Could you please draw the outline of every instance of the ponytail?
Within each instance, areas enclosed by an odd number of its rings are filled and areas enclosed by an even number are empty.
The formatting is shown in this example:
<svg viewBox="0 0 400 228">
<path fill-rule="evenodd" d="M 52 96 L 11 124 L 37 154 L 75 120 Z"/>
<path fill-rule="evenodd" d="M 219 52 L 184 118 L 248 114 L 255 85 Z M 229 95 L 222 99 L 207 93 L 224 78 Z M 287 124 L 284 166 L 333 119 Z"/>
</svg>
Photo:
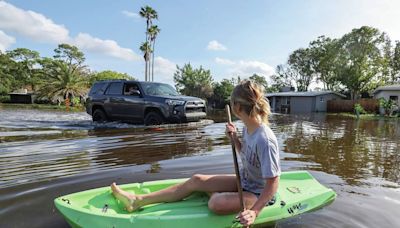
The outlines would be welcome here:
<svg viewBox="0 0 400 228">
<path fill-rule="evenodd" d="M 263 90 L 260 86 L 253 82 L 248 80 L 244 80 L 237 85 L 234 89 L 231 96 L 231 101 L 232 105 L 239 104 L 241 109 L 249 116 L 258 118 L 261 123 L 269 124 L 268 118 L 270 114 L 270 106 L 268 101 L 264 94 Z"/>
</svg>

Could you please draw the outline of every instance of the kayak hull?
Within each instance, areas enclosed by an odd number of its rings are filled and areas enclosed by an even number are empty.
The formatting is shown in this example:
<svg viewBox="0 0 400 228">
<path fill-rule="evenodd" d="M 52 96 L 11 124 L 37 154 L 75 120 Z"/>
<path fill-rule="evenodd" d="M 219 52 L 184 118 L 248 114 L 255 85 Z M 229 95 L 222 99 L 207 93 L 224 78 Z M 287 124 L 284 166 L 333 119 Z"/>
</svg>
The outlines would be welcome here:
<svg viewBox="0 0 400 228">
<path fill-rule="evenodd" d="M 73 227 L 161 227 L 165 228 L 172 227 L 240 227 L 240 224 L 234 221 L 235 214 L 221 216 L 215 214 L 208 209 L 208 195 L 203 193 L 194 193 L 189 197 L 181 201 L 170 203 L 164 203 L 148 205 L 137 211 L 130 213 L 123 210 L 123 206 L 113 197 L 111 192 L 110 187 L 103 187 L 59 197 L 54 200 L 56 206 L 69 224 Z M 314 179 L 311 174 L 306 171 L 295 171 L 291 172 L 283 172 L 281 176 L 275 204 L 265 207 L 260 213 L 254 224 L 264 224 L 295 216 L 299 214 L 318 209 L 332 202 L 336 197 L 336 193 L 331 189 L 327 188 Z M 137 194 L 143 194 L 153 192 L 182 182 L 188 179 L 172 179 L 165 180 L 119 185 L 123 190 Z"/>
</svg>

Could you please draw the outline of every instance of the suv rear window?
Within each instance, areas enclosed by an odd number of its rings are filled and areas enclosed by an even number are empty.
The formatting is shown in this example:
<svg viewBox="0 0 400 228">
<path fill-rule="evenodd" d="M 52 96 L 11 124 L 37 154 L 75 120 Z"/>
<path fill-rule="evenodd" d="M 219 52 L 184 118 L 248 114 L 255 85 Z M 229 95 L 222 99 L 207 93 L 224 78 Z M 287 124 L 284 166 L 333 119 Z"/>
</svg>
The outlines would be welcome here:
<svg viewBox="0 0 400 228">
<path fill-rule="evenodd" d="M 119 82 L 115 82 L 111 83 L 106 92 L 107 95 L 122 95 L 123 85 L 123 83 Z"/>
</svg>

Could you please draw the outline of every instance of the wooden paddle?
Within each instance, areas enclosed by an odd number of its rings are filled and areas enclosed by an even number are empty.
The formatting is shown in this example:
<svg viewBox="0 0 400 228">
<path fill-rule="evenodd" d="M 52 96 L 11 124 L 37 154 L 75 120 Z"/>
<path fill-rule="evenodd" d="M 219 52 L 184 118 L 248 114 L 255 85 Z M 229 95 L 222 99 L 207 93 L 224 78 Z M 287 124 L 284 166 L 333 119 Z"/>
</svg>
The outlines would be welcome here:
<svg viewBox="0 0 400 228">
<path fill-rule="evenodd" d="M 232 133 L 229 134 L 232 148 L 233 158 L 236 176 L 236 179 L 239 196 L 241 211 L 244 211 L 243 192 L 241 184 L 241 180 L 239 170 L 236 151 L 235 144 Z M 232 123 L 230 109 L 229 105 L 226 105 L 226 110 L 228 118 L 228 122 L 229 124 Z"/>
</svg>

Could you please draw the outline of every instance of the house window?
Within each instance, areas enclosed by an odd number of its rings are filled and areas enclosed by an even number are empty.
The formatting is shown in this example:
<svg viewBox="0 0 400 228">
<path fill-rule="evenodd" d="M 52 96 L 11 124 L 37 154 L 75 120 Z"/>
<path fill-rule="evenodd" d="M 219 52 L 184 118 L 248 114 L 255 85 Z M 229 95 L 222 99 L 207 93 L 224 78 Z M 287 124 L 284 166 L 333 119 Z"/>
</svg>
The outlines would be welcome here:
<svg viewBox="0 0 400 228">
<path fill-rule="evenodd" d="M 286 97 L 286 105 L 290 105 L 290 97 Z"/>
<path fill-rule="evenodd" d="M 397 102 L 398 100 L 398 96 L 390 96 L 390 98 L 389 99 L 394 101 Z"/>
<path fill-rule="evenodd" d="M 324 102 L 325 101 L 324 97 L 320 97 L 320 102 Z"/>
</svg>

